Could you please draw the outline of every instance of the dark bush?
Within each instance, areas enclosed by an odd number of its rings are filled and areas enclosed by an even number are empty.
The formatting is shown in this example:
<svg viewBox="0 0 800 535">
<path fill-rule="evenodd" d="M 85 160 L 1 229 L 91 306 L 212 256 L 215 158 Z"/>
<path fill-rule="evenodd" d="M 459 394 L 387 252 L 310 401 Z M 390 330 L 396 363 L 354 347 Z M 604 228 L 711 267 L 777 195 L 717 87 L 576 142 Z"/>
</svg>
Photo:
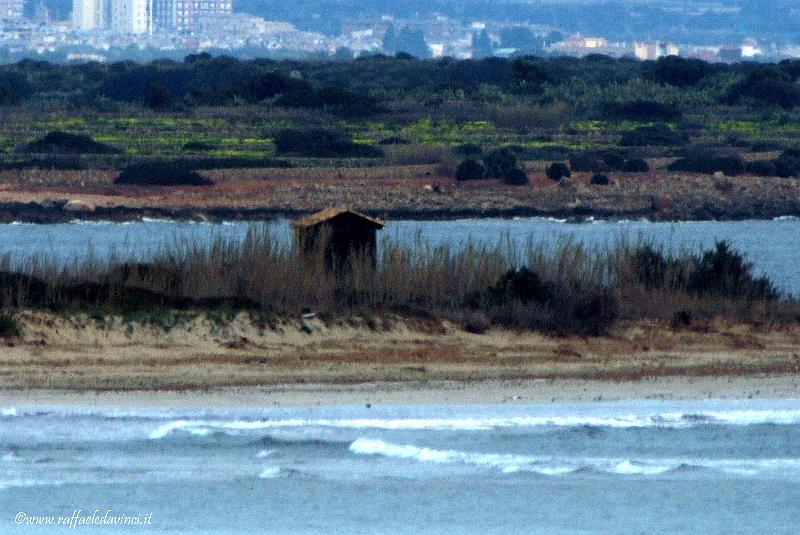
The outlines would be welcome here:
<svg viewBox="0 0 800 535">
<path fill-rule="evenodd" d="M 152 162 L 132 164 L 122 169 L 114 184 L 125 185 L 152 186 L 205 186 L 215 184 L 211 180 L 201 176 L 195 170 L 187 161 L 178 161 Z"/>
<path fill-rule="evenodd" d="M 407 145 L 411 143 L 408 140 L 404 138 L 396 136 L 390 136 L 392 137 L 385 138 L 379 141 L 378 145 L 388 146 L 386 145 Z"/>
<path fill-rule="evenodd" d="M 455 178 L 459 181 L 479 180 L 485 177 L 485 168 L 481 163 L 473 159 L 467 159 L 458 166 L 455 173 Z"/>
<path fill-rule="evenodd" d="M 523 304 L 535 303 L 544 304 L 552 299 L 552 290 L 551 286 L 543 282 L 539 275 L 526 267 L 516 270 L 508 270 L 493 286 L 488 289 L 487 298 L 489 304 L 497 305 L 506 304 L 512 301 L 517 301 Z"/>
<path fill-rule="evenodd" d="M 692 323 L 693 325 L 694 317 L 692 311 L 688 309 L 684 308 L 684 309 L 679 310 L 674 313 L 671 322 L 671 326 L 673 329 L 686 328 L 691 327 Z"/>
<path fill-rule="evenodd" d="M 567 178 L 571 177 L 571 173 L 570 169 L 568 165 L 562 162 L 555 162 L 546 168 L 546 176 L 552 180 L 558 181 L 563 178 Z"/>
<path fill-rule="evenodd" d="M 712 73 L 714 69 L 711 65 L 704 61 L 696 59 L 687 59 L 676 56 L 661 57 L 655 62 L 652 73 L 652 78 L 657 82 L 671 85 L 679 87 L 683 87 L 695 85 L 708 75 Z"/>
<path fill-rule="evenodd" d="M 778 176 L 777 173 L 775 160 L 756 160 L 756 161 L 747 162 L 745 170 L 748 173 L 757 176 L 769 177 Z"/>
<path fill-rule="evenodd" d="M 457 146 L 453 149 L 455 154 L 466 156 L 479 156 L 483 154 L 483 148 L 479 145 L 470 143 L 466 143 Z"/>
<path fill-rule="evenodd" d="M 620 141 L 620 146 L 676 146 L 685 145 L 689 141 L 687 136 L 680 132 L 676 131 L 664 124 L 660 123 L 652 126 L 639 127 L 635 129 L 624 133 Z"/>
<path fill-rule="evenodd" d="M 633 158 L 624 161 L 619 170 L 623 172 L 632 173 L 649 172 L 650 168 L 649 164 L 643 159 L 637 158 Z"/>
<path fill-rule="evenodd" d="M 517 158 L 508 149 L 495 149 L 484 156 L 483 161 L 486 171 L 487 178 L 503 178 L 508 171 L 517 167 Z"/>
<path fill-rule="evenodd" d="M 596 289 L 595 291 L 583 291 L 574 306 L 572 324 L 569 328 L 565 329 L 565 333 L 573 332 L 595 336 L 606 334 L 617 318 L 619 306 L 616 297 L 607 289 Z"/>
<path fill-rule="evenodd" d="M 507 170 L 503 177 L 503 181 L 507 184 L 512 185 L 523 185 L 528 184 L 529 181 L 526 173 L 521 167 L 516 167 L 509 170 Z"/>
<path fill-rule="evenodd" d="M 29 143 L 18 150 L 18 152 L 33 154 L 117 154 L 121 152 L 114 147 L 94 141 L 89 136 L 77 134 L 73 134 L 60 131 L 53 131 L 41 138 Z"/>
<path fill-rule="evenodd" d="M 570 160 L 571 171 L 600 173 L 618 170 L 622 167 L 625 160 L 625 156 L 623 152 L 613 149 L 602 149 L 598 150 L 586 151 L 574 155 Z"/>
<path fill-rule="evenodd" d="M 785 147 L 782 143 L 775 141 L 757 141 L 753 142 L 750 148 L 752 152 L 767 152 L 780 151 L 785 149 Z"/>
<path fill-rule="evenodd" d="M 188 142 L 183 145 L 182 150 L 192 152 L 206 152 L 215 150 L 214 146 L 204 142 L 192 141 L 193 142 Z"/>
<path fill-rule="evenodd" d="M 780 107 L 787 109 L 792 108 L 800 104 L 800 88 L 773 66 L 757 68 L 742 80 L 732 85 L 722 101 L 728 104 L 736 104 L 748 101 L 764 105 Z"/>
<path fill-rule="evenodd" d="M 668 166 L 668 171 L 679 172 L 689 172 L 711 174 L 718 172 L 722 172 L 728 176 L 735 176 L 743 173 L 746 169 L 746 165 L 743 159 L 738 154 L 726 155 L 718 155 L 709 150 L 701 149 L 691 150 L 684 158 L 677 160 Z"/>
<path fill-rule="evenodd" d="M 27 158 L 20 160 L 15 159 L 0 162 L 0 170 L 14 170 L 34 168 L 53 170 L 85 170 L 89 169 L 89 164 L 87 160 L 83 158 L 75 156 L 47 156 L 43 157 L 37 157 Z"/>
<path fill-rule="evenodd" d="M 570 157 L 569 164 L 572 170 L 576 172 L 594 172 L 592 173 L 609 172 L 613 170 L 605 161 L 593 154 L 589 153 L 584 153 Z"/>
<path fill-rule="evenodd" d="M 281 159 L 248 157 L 188 157 L 183 159 L 192 169 L 199 170 L 226 169 L 253 169 L 276 168 L 283 169 L 295 167 L 292 163 L 287 160 Z"/>
<path fill-rule="evenodd" d="M 608 176 L 601 174 L 596 174 L 591 178 L 590 183 L 592 185 L 603 185 L 601 186 L 609 185 L 610 181 Z"/>
<path fill-rule="evenodd" d="M 775 169 L 775 176 L 786 178 L 791 177 L 796 177 L 800 176 L 800 156 L 796 150 L 788 149 L 775 160 L 774 159 Z"/>
<path fill-rule="evenodd" d="M 149 108 L 156 111 L 166 110 L 172 108 L 175 103 L 175 96 L 171 90 L 165 85 L 157 82 L 148 84 L 145 88 L 142 97 L 144 105 Z"/>
<path fill-rule="evenodd" d="M 623 103 L 605 103 L 601 108 L 602 118 L 607 118 L 612 120 L 642 122 L 668 122 L 677 120 L 682 116 L 681 112 L 674 106 L 669 106 L 653 101 L 638 100 L 638 101 Z"/>
<path fill-rule="evenodd" d="M 0 314 L 0 339 L 4 339 L 6 340 L 20 338 L 23 333 L 22 327 L 16 318 L 4 312 Z"/>
<path fill-rule="evenodd" d="M 727 242 L 721 241 L 716 243 L 714 249 L 705 251 L 695 258 L 693 268 L 688 278 L 687 290 L 692 293 L 699 294 L 714 295 L 722 297 L 773 300 L 779 298 L 779 293 L 767 277 L 754 277 L 752 264 L 745 262 L 744 257 L 736 251 L 732 250 Z"/>
<path fill-rule="evenodd" d="M 483 162 L 485 169 L 485 178 L 499 178 L 512 185 L 523 185 L 528 183 L 527 174 L 519 167 L 516 156 L 509 149 L 504 148 L 500 149 L 495 149 L 483 157 Z"/>
<path fill-rule="evenodd" d="M 662 253 L 649 245 L 644 245 L 636 249 L 631 258 L 632 271 L 639 282 L 649 289 L 659 289 L 665 287 L 668 277 L 669 263 Z"/>
<path fill-rule="evenodd" d="M 283 155 L 293 155 L 307 157 L 331 158 L 354 157 L 373 158 L 382 156 L 383 152 L 373 146 L 355 143 L 341 132 L 319 128 L 310 128 L 308 129 L 285 129 L 278 132 L 274 138 L 277 153 Z"/>
</svg>

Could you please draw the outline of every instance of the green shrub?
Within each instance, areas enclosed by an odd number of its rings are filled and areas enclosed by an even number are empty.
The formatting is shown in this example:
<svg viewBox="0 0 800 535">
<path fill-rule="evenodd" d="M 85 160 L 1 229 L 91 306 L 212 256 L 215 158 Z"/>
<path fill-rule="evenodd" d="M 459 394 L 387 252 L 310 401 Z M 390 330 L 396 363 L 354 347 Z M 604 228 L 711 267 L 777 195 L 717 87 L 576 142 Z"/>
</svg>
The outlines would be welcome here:
<svg viewBox="0 0 800 535">
<path fill-rule="evenodd" d="M 374 158 L 383 156 L 382 150 L 372 146 L 354 143 L 351 139 L 341 132 L 320 128 L 310 128 L 306 129 L 285 129 L 278 132 L 275 136 L 274 141 L 277 153 L 281 155 L 291 155 L 307 157 L 332 158 L 361 157 L 366 158 Z"/>
<path fill-rule="evenodd" d="M 123 169 L 115 180 L 115 184 L 124 185 L 153 186 L 201 186 L 214 185 L 213 181 L 198 174 L 188 162 L 179 160 L 173 161 L 137 163 L 129 165 Z"/>
<path fill-rule="evenodd" d="M 456 180 L 460 181 L 479 180 L 484 178 L 485 174 L 485 168 L 481 163 L 473 159 L 467 159 L 458 166 L 455 173 Z"/>
<path fill-rule="evenodd" d="M 567 178 L 571 177 L 571 173 L 570 169 L 568 165 L 562 162 L 555 162 L 546 168 L 546 176 L 552 180 L 558 181 L 563 178 Z"/>
<path fill-rule="evenodd" d="M 610 181 L 608 176 L 601 174 L 594 174 L 590 181 L 590 185 L 603 185 L 601 186 L 609 185 Z"/>
</svg>

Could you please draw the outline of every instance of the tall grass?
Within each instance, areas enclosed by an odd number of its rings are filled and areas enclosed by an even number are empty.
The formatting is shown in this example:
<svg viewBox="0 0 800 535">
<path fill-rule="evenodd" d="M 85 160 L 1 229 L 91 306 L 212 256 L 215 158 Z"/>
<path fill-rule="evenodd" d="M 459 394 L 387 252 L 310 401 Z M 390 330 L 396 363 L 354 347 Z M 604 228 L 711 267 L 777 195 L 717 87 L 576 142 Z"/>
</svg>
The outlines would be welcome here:
<svg viewBox="0 0 800 535">
<path fill-rule="evenodd" d="M 265 228 L 252 227 L 243 239 L 217 237 L 208 244 L 180 238 L 150 255 L 147 263 L 136 263 L 113 257 L 98 260 L 93 254 L 66 264 L 44 255 L 17 262 L 7 256 L 0 260 L 0 302 L 5 309 L 36 308 L 59 310 L 98 307 L 112 314 L 161 307 L 203 309 L 233 308 L 268 311 L 272 314 L 293 317 L 310 310 L 329 317 L 388 312 L 431 316 L 467 323 L 476 319 L 492 324 L 562 333 L 603 334 L 617 322 L 644 320 L 669 321 L 679 317 L 684 325 L 692 320 L 719 316 L 731 321 L 764 322 L 788 322 L 800 319 L 799 302 L 779 295 L 768 281 L 753 276 L 752 269 L 736 252 L 723 247 L 693 255 L 689 253 L 668 254 L 645 243 L 622 239 L 610 248 L 591 248 L 567 239 L 548 244 L 529 241 L 521 249 L 507 237 L 494 245 L 470 241 L 459 247 L 432 246 L 419 235 L 411 245 L 402 245 L 396 240 L 383 240 L 377 260 L 354 253 L 343 268 L 332 268 L 321 250 L 302 255 L 295 246 Z"/>
</svg>

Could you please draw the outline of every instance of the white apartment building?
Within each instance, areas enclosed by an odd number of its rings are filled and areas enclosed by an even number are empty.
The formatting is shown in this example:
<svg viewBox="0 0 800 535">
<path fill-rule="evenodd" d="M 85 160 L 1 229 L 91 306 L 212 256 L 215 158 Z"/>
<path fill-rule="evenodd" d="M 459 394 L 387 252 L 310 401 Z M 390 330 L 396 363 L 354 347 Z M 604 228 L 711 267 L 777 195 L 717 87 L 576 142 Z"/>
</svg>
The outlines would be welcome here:
<svg viewBox="0 0 800 535">
<path fill-rule="evenodd" d="M 72 19 L 72 24 L 74 29 L 80 31 L 89 31 L 105 27 L 105 0 L 73 0 Z"/>
<path fill-rule="evenodd" d="M 111 29 L 117 33 L 130 34 L 136 34 L 151 33 L 153 28 L 152 19 L 152 0 L 111 0 Z"/>
<path fill-rule="evenodd" d="M 153 0 L 153 6 L 155 26 L 160 30 L 192 31 L 202 22 L 208 23 L 208 19 L 212 20 L 216 17 L 233 14 L 232 5 L 232 0 Z"/>
</svg>

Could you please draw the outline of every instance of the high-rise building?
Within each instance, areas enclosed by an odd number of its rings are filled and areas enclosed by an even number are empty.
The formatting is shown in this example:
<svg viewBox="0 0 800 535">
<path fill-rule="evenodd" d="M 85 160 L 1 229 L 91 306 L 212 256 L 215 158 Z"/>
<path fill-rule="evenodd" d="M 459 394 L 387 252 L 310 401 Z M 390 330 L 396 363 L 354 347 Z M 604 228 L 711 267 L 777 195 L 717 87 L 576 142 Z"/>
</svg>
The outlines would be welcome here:
<svg viewBox="0 0 800 535">
<path fill-rule="evenodd" d="M 111 28 L 114 32 L 129 34 L 140 34 L 152 32 L 153 22 L 152 24 L 153 10 L 152 0 L 111 0 Z"/>
<path fill-rule="evenodd" d="M 106 0 L 73 0 L 72 19 L 73 28 L 80 31 L 88 31 L 103 28 L 106 24 Z"/>
<path fill-rule="evenodd" d="M 154 0 L 154 24 L 157 29 L 188 31 L 195 29 L 199 20 L 220 15 L 228 15 L 232 13 L 232 0 Z"/>
<path fill-rule="evenodd" d="M 0 20 L 15 20 L 23 17 L 24 0 L 0 0 Z"/>
</svg>

